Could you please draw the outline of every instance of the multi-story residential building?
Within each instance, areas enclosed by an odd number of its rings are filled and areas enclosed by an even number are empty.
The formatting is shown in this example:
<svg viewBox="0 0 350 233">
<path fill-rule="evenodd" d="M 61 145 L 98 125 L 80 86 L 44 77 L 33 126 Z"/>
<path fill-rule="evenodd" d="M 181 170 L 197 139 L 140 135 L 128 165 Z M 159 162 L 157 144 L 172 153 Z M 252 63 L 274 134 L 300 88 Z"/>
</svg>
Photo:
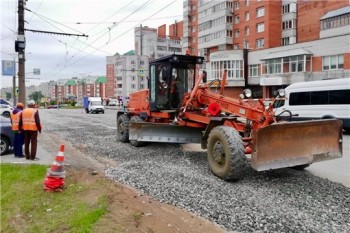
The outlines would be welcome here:
<svg viewBox="0 0 350 233">
<path fill-rule="evenodd" d="M 116 97 L 116 81 L 115 70 L 116 60 L 116 56 L 107 56 L 106 59 L 106 97 L 109 98 Z"/>
<path fill-rule="evenodd" d="M 281 11 L 282 21 L 282 35 L 281 46 L 278 46 L 263 50 L 250 52 L 248 58 L 249 67 L 248 84 L 256 90 L 260 90 L 263 97 L 272 97 L 276 95 L 276 90 L 287 86 L 293 83 L 298 82 L 317 80 L 348 77 L 350 76 L 350 33 L 350 1 L 282 1 Z M 291 25 L 296 24 L 289 35 L 293 35 L 288 40 L 286 24 Z M 285 14 L 291 14 L 296 16 L 291 21 L 284 18 Z M 298 32 L 294 35 L 295 30 Z"/>
<path fill-rule="evenodd" d="M 296 0 L 278 0 L 274 1 L 262 0 L 241 0 L 227 1 L 189 0 L 184 2 L 184 49 L 196 50 L 196 44 L 190 42 L 190 40 L 198 41 L 198 54 L 205 57 L 209 80 L 220 78 L 224 69 L 228 70 L 227 94 L 235 96 L 244 88 L 248 87 L 254 90 L 255 97 L 271 97 L 276 94 L 276 90 L 295 82 L 334 78 L 348 77 L 350 70 L 350 40 L 349 36 L 350 26 L 350 0 L 330 1 L 316 0 L 312 1 Z M 190 19 L 198 17 L 198 27 L 193 29 L 197 24 L 191 24 Z M 189 9 L 198 9 L 197 16 L 195 11 Z M 194 34 L 197 29 L 199 35 Z"/>
<path fill-rule="evenodd" d="M 198 0 L 186 0 L 183 4 L 183 38 L 182 42 L 183 48 L 183 54 L 186 54 L 186 51 L 193 55 L 197 55 L 198 53 Z"/>
<path fill-rule="evenodd" d="M 233 28 L 234 32 L 233 41 L 233 45 L 234 49 L 251 48 L 255 50 L 280 46 L 281 41 L 281 21 L 282 23 L 281 11 L 282 1 L 275 0 L 277 1 L 233 1 Z M 295 29 L 296 25 L 295 20 L 288 16 L 286 19 L 290 20 L 291 24 L 287 23 L 287 26 L 282 28 Z"/>
<path fill-rule="evenodd" d="M 77 97 L 78 93 L 78 87 L 77 78 L 72 78 L 65 83 L 64 98 L 73 98 L 73 99 Z"/>
<path fill-rule="evenodd" d="M 149 56 L 142 56 L 136 55 L 132 50 L 124 55 L 120 55 L 116 57 L 116 72 L 115 70 L 116 76 L 116 95 L 118 99 L 124 103 L 127 101 L 129 94 L 138 90 L 147 88 L 148 71 L 149 61 Z"/>
<path fill-rule="evenodd" d="M 68 79 L 63 79 L 55 81 L 50 81 L 49 85 L 50 89 L 50 100 L 55 100 L 59 102 L 63 102 L 67 100 L 75 100 L 79 103 L 82 103 L 83 96 L 99 96 L 106 100 L 106 76 L 88 76 L 81 79 L 76 78 Z"/>
<path fill-rule="evenodd" d="M 135 51 L 137 55 L 144 56 L 148 56 L 150 60 L 176 53 L 178 54 L 182 54 L 182 46 L 181 42 L 183 30 L 183 21 L 177 22 L 169 26 L 169 35 L 167 35 L 166 30 L 166 25 L 162 25 L 157 29 L 144 26 L 136 27 L 134 31 Z"/>
</svg>

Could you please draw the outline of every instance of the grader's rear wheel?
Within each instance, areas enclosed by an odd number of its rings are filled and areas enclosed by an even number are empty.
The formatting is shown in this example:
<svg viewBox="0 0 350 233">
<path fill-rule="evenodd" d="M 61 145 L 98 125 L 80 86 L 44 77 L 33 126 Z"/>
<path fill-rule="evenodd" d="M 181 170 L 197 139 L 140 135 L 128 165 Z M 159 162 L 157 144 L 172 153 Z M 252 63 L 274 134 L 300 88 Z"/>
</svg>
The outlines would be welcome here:
<svg viewBox="0 0 350 233">
<path fill-rule="evenodd" d="M 209 135 L 207 149 L 208 158 L 209 166 L 213 174 L 224 180 L 235 180 L 239 179 L 245 166 L 247 159 L 245 155 L 244 147 L 242 141 L 241 137 L 237 131 L 233 128 L 226 126 L 218 126 L 213 129 Z"/>
<path fill-rule="evenodd" d="M 135 147 L 141 147 L 145 145 L 147 143 L 145 142 L 144 142 L 136 140 L 130 140 L 130 144 Z M 131 124 L 134 123 L 139 123 L 144 122 L 142 118 L 139 116 L 132 116 L 129 123 Z"/>
<path fill-rule="evenodd" d="M 117 130 L 118 140 L 125 143 L 129 141 L 129 116 L 125 115 L 120 115 L 117 120 Z"/>
</svg>

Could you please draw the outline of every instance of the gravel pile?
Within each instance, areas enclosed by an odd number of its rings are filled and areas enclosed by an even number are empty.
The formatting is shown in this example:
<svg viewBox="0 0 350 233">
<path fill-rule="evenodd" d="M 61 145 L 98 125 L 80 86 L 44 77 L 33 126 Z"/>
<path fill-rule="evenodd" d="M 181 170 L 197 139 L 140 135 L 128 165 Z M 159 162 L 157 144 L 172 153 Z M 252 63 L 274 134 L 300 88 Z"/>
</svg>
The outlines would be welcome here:
<svg viewBox="0 0 350 233">
<path fill-rule="evenodd" d="M 83 113 L 79 110 L 75 111 L 63 110 L 56 111 L 42 110 L 40 114 L 44 122 L 45 130 L 60 134 L 66 140 L 75 145 L 84 145 L 84 152 L 94 157 L 101 156 L 117 161 L 118 167 L 106 167 L 106 175 L 112 179 L 135 188 L 163 202 L 183 208 L 220 225 L 229 231 L 248 232 L 350 232 L 350 188 L 312 175 L 306 171 L 302 172 L 291 169 L 283 169 L 265 172 L 257 172 L 247 166 L 244 178 L 236 182 L 226 182 L 219 179 L 210 173 L 206 158 L 206 153 L 198 152 L 182 152 L 180 145 L 169 145 L 152 143 L 140 148 L 135 148 L 128 144 L 117 142 L 116 135 L 115 114 L 106 110 L 106 114 L 93 115 Z"/>
</svg>

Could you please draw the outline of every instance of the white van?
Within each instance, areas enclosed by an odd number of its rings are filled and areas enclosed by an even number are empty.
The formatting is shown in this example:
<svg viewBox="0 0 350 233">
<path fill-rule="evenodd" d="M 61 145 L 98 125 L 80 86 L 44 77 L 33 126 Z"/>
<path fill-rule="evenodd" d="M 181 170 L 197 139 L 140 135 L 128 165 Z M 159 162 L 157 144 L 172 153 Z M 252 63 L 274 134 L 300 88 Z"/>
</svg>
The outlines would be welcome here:
<svg viewBox="0 0 350 233">
<path fill-rule="evenodd" d="M 275 111 L 275 115 L 286 116 L 291 115 L 285 110 L 289 110 L 293 115 L 291 118 L 292 121 L 319 119 L 326 119 L 335 118 L 343 121 L 343 128 L 350 130 L 350 78 L 341 78 L 339 79 L 323 80 L 319 81 L 301 82 L 292 84 L 285 89 L 285 95 L 286 99 L 283 101 L 278 101 L 274 103 Z"/>
</svg>

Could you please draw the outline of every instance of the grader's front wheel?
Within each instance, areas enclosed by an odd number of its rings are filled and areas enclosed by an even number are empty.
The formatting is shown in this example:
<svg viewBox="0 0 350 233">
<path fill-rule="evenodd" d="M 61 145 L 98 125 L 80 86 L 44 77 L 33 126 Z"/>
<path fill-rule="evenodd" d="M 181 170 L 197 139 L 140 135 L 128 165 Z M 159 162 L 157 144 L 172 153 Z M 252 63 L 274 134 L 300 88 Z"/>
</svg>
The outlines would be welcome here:
<svg viewBox="0 0 350 233">
<path fill-rule="evenodd" d="M 118 139 L 119 141 L 124 143 L 129 141 L 129 116 L 125 115 L 120 115 L 117 120 L 117 133 Z"/>
<path fill-rule="evenodd" d="M 145 121 L 139 116 L 132 116 L 129 123 L 130 124 L 137 123 L 141 123 Z M 146 143 L 146 142 L 135 140 L 130 140 L 130 144 L 135 147 L 141 147 L 145 145 Z"/>
<path fill-rule="evenodd" d="M 207 149 L 208 158 L 209 166 L 213 174 L 224 180 L 235 180 L 239 179 L 245 166 L 247 159 L 245 155 L 244 148 L 241 137 L 237 131 L 234 128 L 226 126 L 218 126 L 213 129 L 209 135 Z"/>
</svg>

